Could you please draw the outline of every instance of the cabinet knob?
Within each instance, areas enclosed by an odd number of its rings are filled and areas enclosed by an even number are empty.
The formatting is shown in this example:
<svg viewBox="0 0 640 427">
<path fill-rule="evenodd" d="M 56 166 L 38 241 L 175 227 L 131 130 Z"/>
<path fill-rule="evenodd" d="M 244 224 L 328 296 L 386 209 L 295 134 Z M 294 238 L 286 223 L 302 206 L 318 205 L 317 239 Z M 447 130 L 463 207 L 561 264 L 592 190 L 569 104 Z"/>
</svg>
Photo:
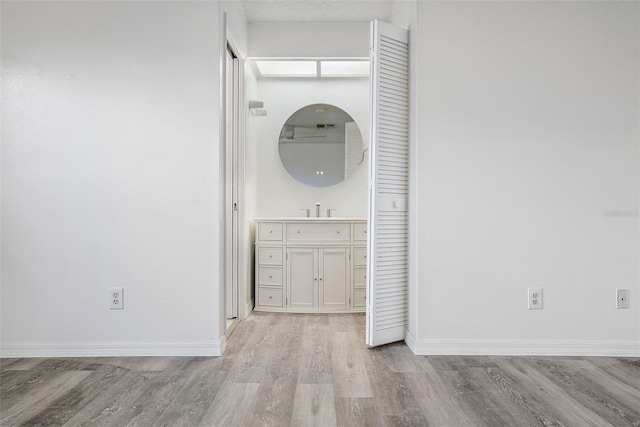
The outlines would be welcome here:
<svg viewBox="0 0 640 427">
<path fill-rule="evenodd" d="M 271 280 L 272 276 L 272 275 L 270 275 L 269 277 Z"/>
<path fill-rule="evenodd" d="M 273 230 L 270 230 L 269 232 L 270 234 L 273 233 Z"/>
<path fill-rule="evenodd" d="M 270 296 L 269 295 L 269 299 L 272 299 L 274 297 Z"/>
<path fill-rule="evenodd" d="M 364 233 L 365 234 L 367 234 L 367 230 L 365 228 Z"/>
<path fill-rule="evenodd" d="M 273 258 L 273 255 L 270 255 L 269 258 Z"/>
<path fill-rule="evenodd" d="M 297 234 L 300 234 L 300 230 L 299 231 L 298 229 Z"/>
<path fill-rule="evenodd" d="M 318 279 L 321 281 L 324 279 L 322 278 Z"/>
<path fill-rule="evenodd" d="M 317 281 L 319 279 L 315 278 L 314 277 L 314 281 Z"/>
</svg>

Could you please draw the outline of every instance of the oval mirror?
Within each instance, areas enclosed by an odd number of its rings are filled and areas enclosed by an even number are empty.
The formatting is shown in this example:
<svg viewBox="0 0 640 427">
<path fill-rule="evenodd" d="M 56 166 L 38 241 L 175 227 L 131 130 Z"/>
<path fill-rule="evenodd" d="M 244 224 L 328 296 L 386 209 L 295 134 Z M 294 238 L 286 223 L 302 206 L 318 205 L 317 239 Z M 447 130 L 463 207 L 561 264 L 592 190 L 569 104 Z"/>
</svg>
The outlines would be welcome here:
<svg viewBox="0 0 640 427">
<path fill-rule="evenodd" d="M 350 177 L 362 162 L 363 158 L 363 142 L 361 133 L 357 125 L 351 116 L 343 110 L 335 106 L 326 104 L 312 104 L 299 109 L 289 117 L 282 128 L 279 138 L 279 155 L 284 166 L 291 176 L 300 182 L 310 186 L 319 187 L 325 187 L 337 184 Z"/>
</svg>

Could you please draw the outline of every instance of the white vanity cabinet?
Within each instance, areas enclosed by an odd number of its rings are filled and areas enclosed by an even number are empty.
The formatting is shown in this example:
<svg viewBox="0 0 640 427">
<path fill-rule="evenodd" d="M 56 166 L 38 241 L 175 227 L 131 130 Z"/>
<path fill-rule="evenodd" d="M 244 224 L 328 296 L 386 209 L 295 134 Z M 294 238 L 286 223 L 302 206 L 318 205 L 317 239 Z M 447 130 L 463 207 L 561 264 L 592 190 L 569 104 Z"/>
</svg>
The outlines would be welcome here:
<svg viewBox="0 0 640 427">
<path fill-rule="evenodd" d="M 296 311 L 350 310 L 350 285 L 349 262 L 350 248 L 316 248 L 292 247 L 287 249 L 287 266 L 288 300 L 288 309 Z"/>
<path fill-rule="evenodd" d="M 358 309 L 364 311 L 366 306 L 366 251 L 367 230 L 366 223 L 358 223 L 354 225 L 354 239 L 353 262 L 353 305 L 354 309 Z"/>
<path fill-rule="evenodd" d="M 316 312 L 360 312 L 365 310 L 364 298 L 365 288 L 364 280 L 366 245 L 366 220 L 336 219 L 328 219 L 258 220 L 256 238 L 256 276 L 255 289 L 256 301 L 255 310 L 262 311 Z"/>
</svg>

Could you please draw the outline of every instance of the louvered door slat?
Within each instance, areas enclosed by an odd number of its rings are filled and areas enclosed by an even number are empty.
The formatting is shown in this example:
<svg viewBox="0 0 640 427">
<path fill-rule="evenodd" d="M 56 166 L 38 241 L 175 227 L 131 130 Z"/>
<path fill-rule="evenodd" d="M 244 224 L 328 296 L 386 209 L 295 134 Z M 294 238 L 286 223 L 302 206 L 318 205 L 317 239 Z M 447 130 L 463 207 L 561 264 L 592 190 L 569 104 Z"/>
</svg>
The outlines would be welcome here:
<svg viewBox="0 0 640 427">
<path fill-rule="evenodd" d="M 381 124 L 379 128 L 380 132 L 382 136 L 387 135 L 401 136 L 404 135 L 405 137 L 408 136 L 408 132 L 404 132 L 400 130 L 395 129 L 392 127 L 386 126 L 385 124 Z"/>
<path fill-rule="evenodd" d="M 408 84 L 408 80 L 398 77 L 398 72 L 403 68 L 394 64 L 389 64 L 381 67 L 381 75 L 385 78 L 389 80 L 385 83 L 391 86 L 402 86 Z"/>
<path fill-rule="evenodd" d="M 385 85 L 384 87 L 380 87 L 381 91 L 389 92 L 384 94 L 387 96 L 385 98 L 391 101 L 392 100 L 398 102 L 403 102 L 402 98 L 398 96 L 395 96 L 393 92 L 395 88 L 391 85 Z"/>
<path fill-rule="evenodd" d="M 383 108 L 391 108 L 395 109 L 400 108 L 404 108 L 404 107 L 401 103 L 401 101 L 398 101 L 388 98 L 383 101 L 380 101 L 379 105 Z"/>
<path fill-rule="evenodd" d="M 358 126 L 353 122 L 345 123 L 345 143 L 346 147 L 345 168 L 345 179 L 349 177 L 354 173 L 361 161 L 363 148 L 362 136 Z"/>
<path fill-rule="evenodd" d="M 397 84 L 392 81 L 388 81 L 380 85 L 380 95 L 384 95 L 389 97 L 389 99 L 394 99 L 398 101 L 402 101 L 402 99 L 395 94 L 397 90 L 402 90 L 402 84 Z M 383 77 L 385 76 L 380 76 Z"/>
<path fill-rule="evenodd" d="M 409 62 L 408 31 L 380 21 L 373 21 L 372 26 L 372 88 L 371 97 L 372 105 L 370 157 L 370 208 L 368 226 L 368 252 L 367 345 L 374 346 L 404 339 L 407 321 L 407 294 L 408 224 L 407 207 L 408 185 L 408 163 L 409 83 L 408 66 Z"/>
<path fill-rule="evenodd" d="M 380 106 L 379 111 L 387 116 L 387 118 L 384 123 L 388 124 L 392 123 L 401 125 L 404 124 L 406 125 L 409 121 L 405 119 L 407 113 L 405 111 L 401 111 L 395 108 L 381 107 Z"/>
<path fill-rule="evenodd" d="M 398 34 L 389 33 L 383 32 L 380 36 L 386 43 L 382 46 L 393 46 L 397 47 L 402 48 L 407 44 L 408 40 L 403 40 L 405 39 L 399 40 Z M 408 32 L 408 31 L 399 27 L 389 24 L 385 22 L 382 22 L 383 25 L 391 28 L 383 28 L 383 30 L 394 31 L 397 33 Z M 404 53 L 408 55 L 408 50 Z M 401 54 L 404 51 L 400 51 Z M 380 23 L 380 21 L 377 22 Z"/>
<path fill-rule="evenodd" d="M 408 147 L 401 144 L 408 137 L 408 133 L 403 133 L 399 131 L 393 130 L 392 127 L 405 126 L 407 125 L 401 122 L 395 123 L 387 122 L 383 127 L 381 124 L 380 130 L 380 134 L 379 136 L 381 144 L 379 148 L 382 150 L 399 151 L 408 151 Z"/>
<path fill-rule="evenodd" d="M 380 52 L 388 58 L 381 61 L 382 64 L 392 63 L 401 64 L 406 66 L 408 63 L 408 59 L 405 55 L 397 54 L 394 50 L 387 47 L 381 47 Z"/>
<path fill-rule="evenodd" d="M 400 100 L 395 100 L 389 97 L 387 97 L 384 102 L 380 102 L 380 109 L 385 111 L 394 113 L 395 115 L 399 115 L 406 114 L 407 110 L 399 104 Z"/>
</svg>

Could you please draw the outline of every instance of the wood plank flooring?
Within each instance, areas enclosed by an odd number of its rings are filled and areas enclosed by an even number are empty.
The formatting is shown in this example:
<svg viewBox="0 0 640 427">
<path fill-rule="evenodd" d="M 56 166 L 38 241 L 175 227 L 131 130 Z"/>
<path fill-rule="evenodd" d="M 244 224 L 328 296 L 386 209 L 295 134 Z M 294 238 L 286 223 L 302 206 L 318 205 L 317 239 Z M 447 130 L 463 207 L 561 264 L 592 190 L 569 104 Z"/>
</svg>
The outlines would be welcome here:
<svg viewBox="0 0 640 427">
<path fill-rule="evenodd" d="M 374 426 L 640 426 L 640 359 L 580 357 L 500 357 L 416 356 L 402 343 L 367 350 L 364 344 L 364 317 L 360 314 L 308 314 L 254 313 L 241 323 L 230 338 L 225 356 L 219 358 L 183 357 L 2 359 L 0 363 L 0 426 L 13 426 Z"/>
</svg>

